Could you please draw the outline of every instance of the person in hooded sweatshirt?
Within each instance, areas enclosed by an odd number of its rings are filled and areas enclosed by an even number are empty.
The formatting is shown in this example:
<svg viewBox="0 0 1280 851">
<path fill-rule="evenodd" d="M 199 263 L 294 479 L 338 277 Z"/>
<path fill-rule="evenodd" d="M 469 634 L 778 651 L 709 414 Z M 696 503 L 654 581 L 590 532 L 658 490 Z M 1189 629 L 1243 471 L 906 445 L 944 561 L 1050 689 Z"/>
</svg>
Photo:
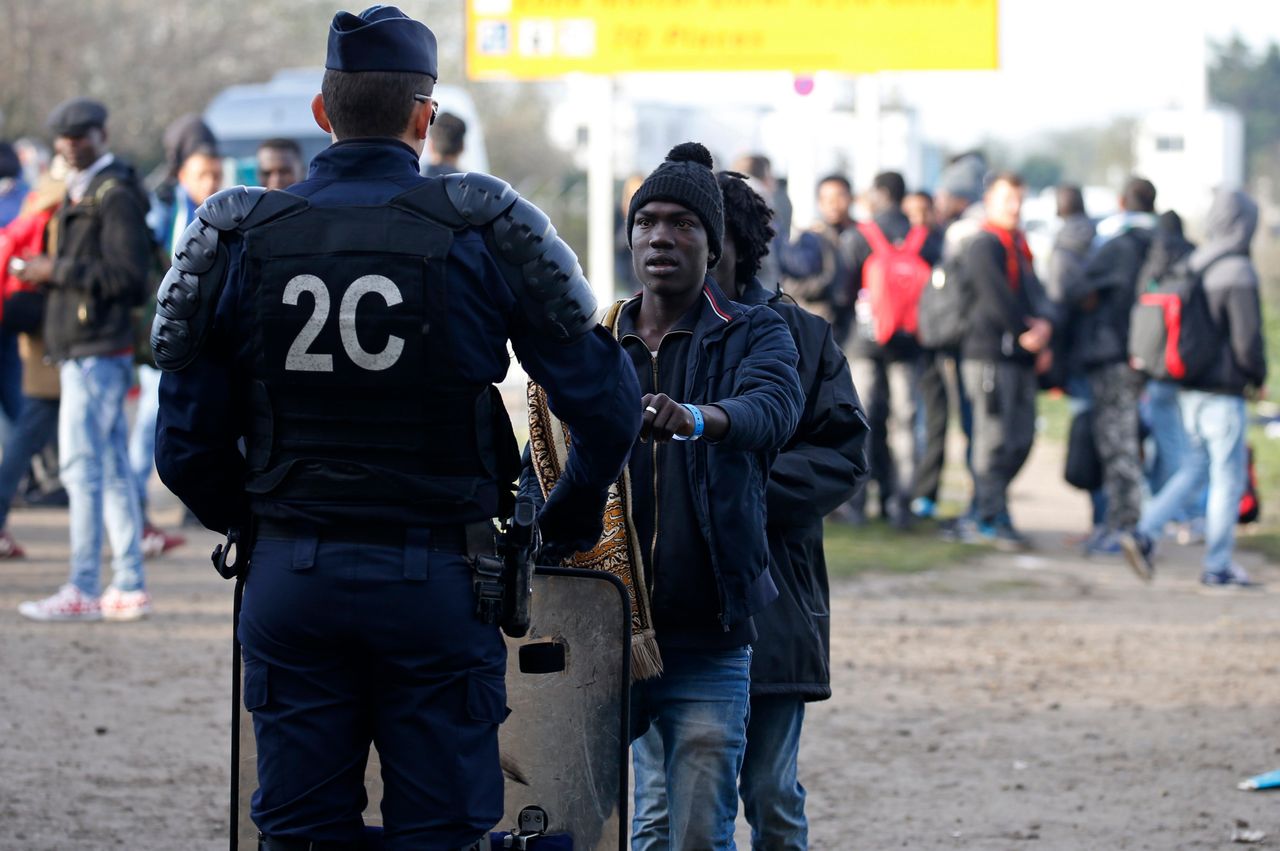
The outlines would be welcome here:
<svg viewBox="0 0 1280 851">
<path fill-rule="evenodd" d="M 950 413 L 953 401 L 960 414 L 961 425 L 967 440 L 972 436 L 972 413 L 963 391 L 958 349 L 923 349 L 917 386 L 924 415 L 924 439 L 921 453 L 913 474 L 911 511 L 915 516 L 927 519 L 935 516 L 944 466 Z M 946 261 L 958 255 L 968 239 L 980 231 L 984 216 L 981 203 L 987 163 L 980 153 L 968 152 L 953 159 L 941 173 L 934 201 L 936 228 L 943 238 L 942 253 L 934 274 L 941 273 Z"/>
<path fill-rule="evenodd" d="M 1086 213 L 1081 188 L 1075 185 L 1061 184 L 1055 189 L 1057 214 L 1062 223 L 1055 237 L 1044 284 L 1047 296 L 1061 308 L 1064 319 L 1061 331 L 1054 343 L 1055 357 L 1063 361 L 1060 365 L 1065 381 L 1064 390 L 1070 397 L 1073 417 L 1091 410 L 1092 400 L 1088 378 L 1082 363 L 1082 346 L 1074 341 L 1079 317 L 1068 305 L 1067 294 L 1082 289 L 1089 257 L 1096 233 L 1095 225 Z M 1114 545 L 1112 552 L 1119 553 L 1119 544 L 1109 535 L 1105 542 L 1099 530 L 1105 528 L 1106 514 L 1106 499 L 1103 487 L 1090 491 L 1092 510 L 1092 529 L 1083 542 L 1086 556 L 1105 551 L 1108 545 Z"/>
<path fill-rule="evenodd" d="M 1141 420 L 1151 444 L 1144 453 L 1145 473 L 1150 494 L 1158 493 L 1179 468 L 1184 450 L 1185 437 L 1178 400 L 1178 385 L 1174 380 L 1148 380 L 1139 408 Z M 1182 219 L 1175 211 L 1169 210 L 1160 215 L 1154 239 L 1138 281 L 1145 282 L 1159 279 L 1172 265 L 1193 251 L 1196 246 L 1185 238 Z M 1203 512 L 1195 499 L 1189 508 L 1185 519 L 1198 518 L 1202 526 Z"/>
<path fill-rule="evenodd" d="M 1219 332 L 1221 351 L 1215 367 L 1204 378 L 1180 388 L 1179 399 L 1186 441 L 1182 464 L 1142 513 L 1137 529 L 1121 541 L 1133 569 L 1150 579 L 1154 574 L 1157 536 L 1207 481 L 1206 547 L 1201 580 L 1204 585 L 1254 587 L 1246 571 L 1234 562 L 1234 537 L 1240 498 L 1246 485 L 1245 397 L 1264 385 L 1267 369 L 1258 276 L 1250 257 L 1250 244 L 1258 222 L 1258 206 L 1239 190 L 1219 190 L 1208 214 L 1206 240 L 1189 257 L 1191 268 L 1202 277 L 1209 310 Z"/>
</svg>

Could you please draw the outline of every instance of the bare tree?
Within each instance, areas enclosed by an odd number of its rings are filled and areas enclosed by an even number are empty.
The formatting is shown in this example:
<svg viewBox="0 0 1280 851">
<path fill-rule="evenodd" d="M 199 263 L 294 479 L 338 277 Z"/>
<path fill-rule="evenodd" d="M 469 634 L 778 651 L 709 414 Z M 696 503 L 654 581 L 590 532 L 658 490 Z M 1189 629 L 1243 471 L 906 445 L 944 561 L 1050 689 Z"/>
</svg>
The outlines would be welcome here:
<svg viewBox="0 0 1280 851">
<path fill-rule="evenodd" d="M 110 128 L 114 148 L 149 166 L 160 158 L 160 136 L 167 123 L 185 112 L 202 111 L 212 96 L 229 85 L 266 80 L 281 68 L 323 65 L 329 23 L 335 4 L 330 0 L 168 0 L 162 3 L 145 0 L 0 0 L 0 52 L 5 58 L 5 73 L 0 76 L 0 135 L 9 138 L 25 135 L 45 136 L 44 118 L 52 107 L 69 96 L 89 96 L 102 100 L 112 112 Z M 457 80 L 463 66 L 461 4 L 437 0 L 404 4 L 405 11 L 429 22 L 441 41 L 442 70 Z"/>
</svg>

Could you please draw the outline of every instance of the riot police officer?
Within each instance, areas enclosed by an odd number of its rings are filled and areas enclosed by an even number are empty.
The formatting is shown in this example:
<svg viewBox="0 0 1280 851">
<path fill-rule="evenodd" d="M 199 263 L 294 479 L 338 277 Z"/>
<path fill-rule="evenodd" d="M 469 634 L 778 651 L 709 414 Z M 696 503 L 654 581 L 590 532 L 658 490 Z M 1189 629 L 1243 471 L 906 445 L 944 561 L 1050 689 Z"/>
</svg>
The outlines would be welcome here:
<svg viewBox="0 0 1280 851">
<path fill-rule="evenodd" d="M 493 547 L 493 519 L 508 511 L 518 460 L 510 424 L 494 384 L 508 371 L 507 341 L 573 433 L 569 470 L 538 519 L 547 550 L 585 550 L 599 538 L 605 490 L 618 476 L 640 425 L 637 382 L 619 347 L 594 321 L 595 304 L 574 256 L 541 213 L 501 181 L 483 174 L 420 177 L 418 158 L 435 113 L 436 41 L 429 29 L 393 7 L 375 6 L 359 15 L 341 12 L 332 19 L 323 89 L 311 104 L 317 121 L 336 141 L 313 161 L 308 179 L 282 192 L 237 188 L 214 195 L 196 214 L 161 288 L 153 342 L 162 380 L 157 459 L 162 480 L 213 530 L 255 529 L 238 635 L 243 647 L 245 706 L 254 713 L 260 786 L 251 810 L 266 849 L 358 848 L 368 747 L 375 742 L 383 764 L 385 849 L 466 848 L 502 817 L 502 783 L 496 730 L 505 717 L 505 647 L 497 628 L 477 619 L 472 564 L 477 553 Z"/>
</svg>

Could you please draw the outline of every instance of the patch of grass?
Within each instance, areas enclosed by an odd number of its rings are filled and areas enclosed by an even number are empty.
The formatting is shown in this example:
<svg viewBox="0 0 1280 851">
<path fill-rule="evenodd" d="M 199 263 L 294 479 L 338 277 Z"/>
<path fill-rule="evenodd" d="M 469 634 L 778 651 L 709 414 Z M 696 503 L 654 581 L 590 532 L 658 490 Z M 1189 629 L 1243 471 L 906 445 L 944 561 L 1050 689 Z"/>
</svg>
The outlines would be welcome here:
<svg viewBox="0 0 1280 851">
<path fill-rule="evenodd" d="M 1258 553 L 1271 562 L 1280 563 L 1280 531 L 1273 527 L 1268 530 L 1255 533 L 1238 535 L 1236 539 L 1237 546 L 1242 549 Z"/>
<path fill-rule="evenodd" d="M 1037 438 L 1065 444 L 1068 438 L 1072 417 L 1070 397 L 1058 391 L 1041 394 L 1037 401 Z"/>
<path fill-rule="evenodd" d="M 1267 437 L 1262 427 L 1253 426 L 1249 428 L 1248 441 L 1253 448 L 1261 511 L 1258 525 L 1248 533 L 1237 535 L 1237 545 L 1244 549 L 1262 554 L 1269 560 L 1280 562 L 1280 441 Z"/>
<path fill-rule="evenodd" d="M 939 536 L 937 524 L 932 522 L 918 524 L 909 531 L 899 531 L 882 522 L 870 521 L 858 528 L 835 522 L 826 524 L 824 546 L 828 572 L 834 578 L 846 578 L 869 572 L 900 573 L 916 573 L 965 561 L 991 551 L 991 547 L 942 540 Z"/>
</svg>

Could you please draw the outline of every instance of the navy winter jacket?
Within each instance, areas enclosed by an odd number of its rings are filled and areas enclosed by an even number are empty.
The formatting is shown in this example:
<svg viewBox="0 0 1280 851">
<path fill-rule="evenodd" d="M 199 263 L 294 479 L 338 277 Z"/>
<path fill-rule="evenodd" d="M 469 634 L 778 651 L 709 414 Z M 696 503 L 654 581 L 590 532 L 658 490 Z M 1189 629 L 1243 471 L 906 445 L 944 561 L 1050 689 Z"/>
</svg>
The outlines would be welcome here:
<svg viewBox="0 0 1280 851">
<path fill-rule="evenodd" d="M 690 397 L 677 401 L 721 407 L 730 419 L 730 430 L 720 442 L 696 441 L 688 474 L 697 516 L 693 519 L 708 545 L 721 601 L 719 620 L 726 629 L 737 626 L 778 597 L 768 569 L 769 555 L 766 534 L 766 485 L 775 455 L 792 437 L 806 404 L 796 369 L 799 357 L 789 329 L 777 313 L 765 306 L 745 306 L 730 301 L 711 278 L 706 279 L 704 294 L 712 306 L 694 330 L 685 383 Z"/>
<path fill-rule="evenodd" d="M 870 430 L 843 352 L 836 345 L 828 323 L 754 281 L 739 294 L 741 304 L 766 304 L 786 321 L 800 354 L 798 371 L 806 399 L 800 424 L 773 464 L 767 490 L 770 572 L 779 591 L 778 600 L 754 618 L 758 634 L 751 665 L 751 695 L 796 695 L 807 701 L 830 698 L 830 591 L 823 547 L 823 517 L 853 496 L 869 474 L 866 447 Z"/>
</svg>

